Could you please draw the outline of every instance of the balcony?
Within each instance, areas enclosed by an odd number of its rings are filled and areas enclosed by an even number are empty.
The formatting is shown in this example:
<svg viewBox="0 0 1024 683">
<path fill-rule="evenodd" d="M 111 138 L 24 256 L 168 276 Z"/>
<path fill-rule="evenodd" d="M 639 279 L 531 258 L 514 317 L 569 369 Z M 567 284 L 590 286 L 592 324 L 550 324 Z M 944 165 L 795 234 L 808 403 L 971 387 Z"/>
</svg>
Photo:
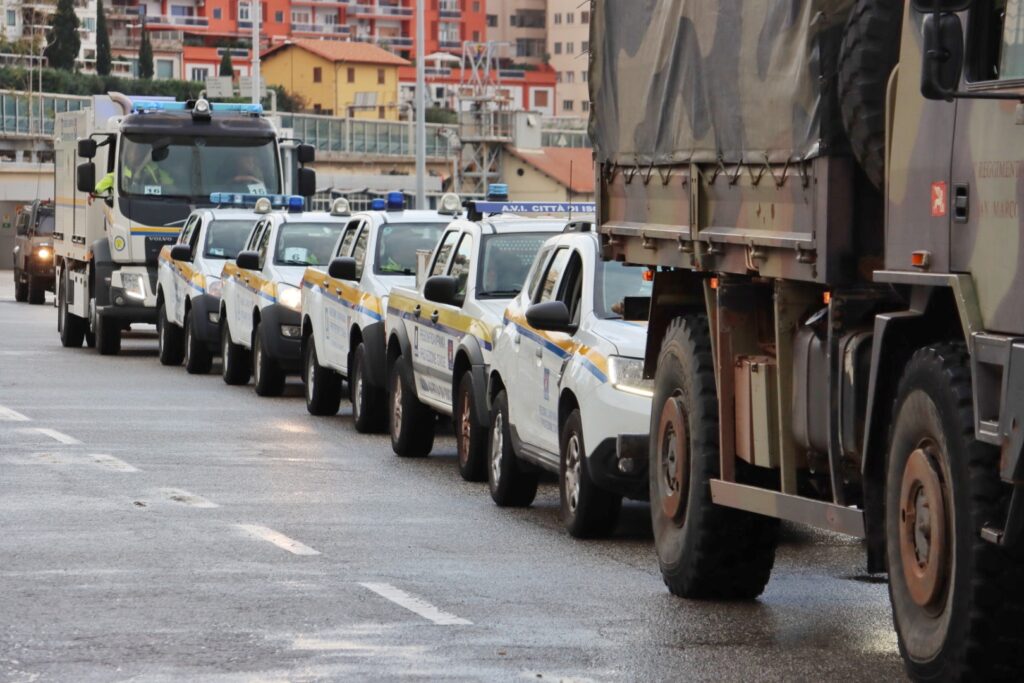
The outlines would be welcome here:
<svg viewBox="0 0 1024 683">
<path fill-rule="evenodd" d="M 183 31 L 162 30 L 150 32 L 150 42 L 155 51 L 163 51 L 180 50 L 183 45 L 184 35 Z M 109 32 L 112 49 L 125 50 L 138 50 L 140 43 L 140 35 L 135 31 L 120 29 L 114 29 Z"/>
<path fill-rule="evenodd" d="M 413 8 L 394 5 L 368 4 L 349 4 L 349 14 L 359 18 L 411 18 L 414 12 Z"/>
<path fill-rule="evenodd" d="M 209 21 L 206 17 L 186 16 L 160 15 L 150 15 L 146 17 L 146 24 L 147 28 L 154 28 L 162 26 L 175 27 L 208 28 Z"/>
<path fill-rule="evenodd" d="M 413 43 L 412 38 L 394 35 L 386 35 L 363 33 L 355 35 L 350 38 L 355 41 L 398 47 L 412 47 Z"/>
<path fill-rule="evenodd" d="M 463 46 L 461 40 L 452 40 L 443 38 L 439 40 L 439 49 L 444 50 L 448 50 L 461 51 Z"/>
<path fill-rule="evenodd" d="M 303 33 L 323 35 L 348 36 L 350 28 L 344 25 L 327 24 L 299 23 L 292 22 L 291 27 L 293 33 Z"/>
</svg>

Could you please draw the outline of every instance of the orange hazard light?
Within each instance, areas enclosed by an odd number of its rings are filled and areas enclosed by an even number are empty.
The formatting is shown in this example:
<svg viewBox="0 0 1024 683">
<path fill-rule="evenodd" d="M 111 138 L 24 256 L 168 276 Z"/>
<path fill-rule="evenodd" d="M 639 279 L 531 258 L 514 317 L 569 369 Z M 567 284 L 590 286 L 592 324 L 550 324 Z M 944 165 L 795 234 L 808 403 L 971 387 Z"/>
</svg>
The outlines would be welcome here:
<svg viewBox="0 0 1024 683">
<path fill-rule="evenodd" d="M 652 282 L 654 279 L 655 271 L 649 269 L 644 271 L 643 272 L 643 280 L 646 282 Z"/>
</svg>

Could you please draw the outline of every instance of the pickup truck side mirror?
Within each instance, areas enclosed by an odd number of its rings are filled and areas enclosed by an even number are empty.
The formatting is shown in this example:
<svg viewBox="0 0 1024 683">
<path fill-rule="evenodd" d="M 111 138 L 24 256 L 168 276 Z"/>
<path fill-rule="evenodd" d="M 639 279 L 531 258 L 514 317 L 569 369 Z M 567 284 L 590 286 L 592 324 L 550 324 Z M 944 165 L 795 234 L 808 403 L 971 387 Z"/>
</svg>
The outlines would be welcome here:
<svg viewBox="0 0 1024 683">
<path fill-rule="evenodd" d="M 458 294 L 459 285 L 458 278 L 451 276 L 436 275 L 427 279 L 424 284 L 423 294 L 426 299 L 432 302 L 448 305 L 460 306 L 462 301 Z"/>
<path fill-rule="evenodd" d="M 331 278 L 352 281 L 357 280 L 357 264 L 355 259 L 351 257 L 336 257 L 329 262 L 328 270 L 328 274 Z"/>
<path fill-rule="evenodd" d="M 563 301 L 548 301 L 530 306 L 526 312 L 526 319 L 528 324 L 535 329 L 543 331 L 573 333 L 573 329 L 568 308 Z"/>
<path fill-rule="evenodd" d="M 170 254 L 170 258 L 175 261 L 190 261 L 192 257 L 191 248 L 188 244 L 176 244 L 171 247 Z"/>
<path fill-rule="evenodd" d="M 922 45 L 923 57 L 921 76 L 921 92 L 925 99 L 954 101 L 960 80 L 964 58 L 964 47 L 962 26 L 959 16 L 951 13 L 934 13 L 925 16 L 922 29 L 923 35 Z"/>
<path fill-rule="evenodd" d="M 95 164 L 90 161 L 79 164 L 76 169 L 76 186 L 79 192 L 93 193 L 96 185 L 95 172 Z"/>
<path fill-rule="evenodd" d="M 236 264 L 239 268 L 247 270 L 259 270 L 259 253 L 255 251 L 241 251 L 236 258 Z"/>
</svg>

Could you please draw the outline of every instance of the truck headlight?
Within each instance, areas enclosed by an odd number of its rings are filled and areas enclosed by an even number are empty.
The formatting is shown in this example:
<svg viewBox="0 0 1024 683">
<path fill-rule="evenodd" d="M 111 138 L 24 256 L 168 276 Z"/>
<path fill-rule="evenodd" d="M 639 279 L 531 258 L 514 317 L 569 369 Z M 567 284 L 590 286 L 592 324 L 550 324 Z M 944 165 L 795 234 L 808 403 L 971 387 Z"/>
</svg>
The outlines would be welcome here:
<svg viewBox="0 0 1024 683">
<path fill-rule="evenodd" d="M 288 285 L 277 285 L 277 299 L 279 303 L 288 308 L 297 311 L 301 311 L 301 290 L 295 287 Z"/>
<path fill-rule="evenodd" d="M 640 359 L 618 356 L 610 356 L 608 360 L 609 380 L 614 388 L 625 392 L 647 397 L 653 397 L 653 381 L 643 377 L 644 360 Z"/>
<path fill-rule="evenodd" d="M 144 280 L 142 275 L 138 273 L 121 273 L 121 280 L 125 295 L 130 298 L 138 300 L 144 300 L 146 293 Z"/>
<path fill-rule="evenodd" d="M 210 295 L 217 297 L 221 297 L 222 291 L 222 281 L 218 278 L 210 276 L 206 276 L 206 292 Z"/>
<path fill-rule="evenodd" d="M 52 258 L 52 251 L 47 247 L 41 247 L 36 250 L 35 255 L 37 259 L 42 260 L 46 260 Z"/>
</svg>

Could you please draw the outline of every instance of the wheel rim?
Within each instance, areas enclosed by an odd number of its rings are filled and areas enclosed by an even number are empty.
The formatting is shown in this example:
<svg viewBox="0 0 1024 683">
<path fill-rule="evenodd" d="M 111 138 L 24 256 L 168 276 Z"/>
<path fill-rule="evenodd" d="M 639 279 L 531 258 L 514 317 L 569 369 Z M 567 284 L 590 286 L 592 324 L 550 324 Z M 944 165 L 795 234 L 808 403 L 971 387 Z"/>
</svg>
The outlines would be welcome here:
<svg viewBox="0 0 1024 683">
<path fill-rule="evenodd" d="M 187 366 L 192 364 L 191 363 L 192 331 L 190 322 L 186 316 L 185 325 L 185 362 Z"/>
<path fill-rule="evenodd" d="M 316 369 L 315 350 L 311 347 L 307 357 L 306 380 L 306 385 L 307 399 L 313 402 L 315 395 Z M 309 344 L 313 344 L 311 340 Z"/>
<path fill-rule="evenodd" d="M 495 416 L 492 430 L 492 434 L 490 456 L 490 462 L 492 479 L 495 485 L 500 484 L 501 472 L 501 463 L 503 455 L 503 414 L 499 411 Z"/>
<path fill-rule="evenodd" d="M 253 356 L 254 360 L 253 374 L 255 383 L 259 384 L 261 375 L 262 355 L 262 349 L 258 334 L 256 335 L 253 342 L 254 352 Z"/>
<path fill-rule="evenodd" d="M 164 354 L 166 342 L 165 341 L 165 336 L 166 326 L 164 320 L 165 316 L 162 308 L 157 320 L 158 332 L 158 350 L 161 355 Z"/>
<path fill-rule="evenodd" d="M 471 412 L 469 398 L 467 395 L 463 395 L 462 404 L 459 421 L 459 446 L 458 453 L 460 464 L 465 465 L 468 463 L 470 451 L 472 429 Z"/>
<path fill-rule="evenodd" d="M 354 395 L 353 410 L 354 416 L 357 420 L 361 412 L 361 405 L 363 398 L 363 384 L 362 375 L 358 363 L 354 369 Z M 400 407 L 398 415 L 400 418 Z"/>
<path fill-rule="evenodd" d="M 670 396 L 664 404 L 659 422 L 658 439 L 658 465 L 659 489 L 662 495 L 661 508 L 666 517 L 681 525 L 686 507 L 689 465 L 688 442 L 688 433 L 681 400 L 678 396 Z"/>
<path fill-rule="evenodd" d="M 935 455 L 937 448 L 932 440 L 924 440 L 909 456 L 904 470 L 900 496 L 900 545 L 903 573 L 908 592 L 913 602 L 930 613 L 941 612 L 948 584 L 949 544 L 946 493 Z"/>
<path fill-rule="evenodd" d="M 222 356 L 225 373 L 229 372 L 230 366 L 229 341 L 229 331 L 225 326 L 222 336 Z"/>
<path fill-rule="evenodd" d="M 402 381 L 399 373 L 396 373 L 392 396 L 392 413 L 393 417 L 392 434 L 397 441 L 400 435 L 403 412 L 402 407 Z"/>
<path fill-rule="evenodd" d="M 566 458 L 564 482 L 564 492 L 569 510 L 574 515 L 578 507 L 580 495 L 581 467 L 581 452 L 578 434 L 574 433 L 569 438 L 566 449 Z"/>
</svg>

